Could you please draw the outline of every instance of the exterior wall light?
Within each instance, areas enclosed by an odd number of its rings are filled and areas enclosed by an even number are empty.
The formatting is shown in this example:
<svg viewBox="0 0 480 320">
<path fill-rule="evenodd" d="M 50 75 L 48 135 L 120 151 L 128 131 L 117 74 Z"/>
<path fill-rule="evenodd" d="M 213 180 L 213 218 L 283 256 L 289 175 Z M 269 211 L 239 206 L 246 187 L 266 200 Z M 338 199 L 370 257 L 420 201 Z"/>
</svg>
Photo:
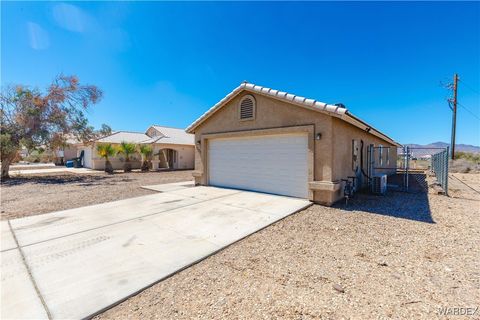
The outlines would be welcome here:
<svg viewBox="0 0 480 320">
<path fill-rule="evenodd" d="M 317 140 L 321 140 L 322 136 L 322 134 L 321 133 L 317 133 L 316 136 L 315 140 L 316 139 Z"/>
</svg>

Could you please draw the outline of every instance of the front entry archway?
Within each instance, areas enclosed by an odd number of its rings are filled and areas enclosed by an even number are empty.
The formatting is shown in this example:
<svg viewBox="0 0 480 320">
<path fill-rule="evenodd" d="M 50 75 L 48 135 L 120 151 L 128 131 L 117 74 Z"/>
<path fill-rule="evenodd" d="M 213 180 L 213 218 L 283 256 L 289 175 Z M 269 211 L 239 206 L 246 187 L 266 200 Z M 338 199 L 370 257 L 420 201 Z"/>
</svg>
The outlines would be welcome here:
<svg viewBox="0 0 480 320">
<path fill-rule="evenodd" d="M 178 153 L 176 150 L 167 148 L 165 149 L 161 149 L 159 152 L 159 168 L 162 169 L 175 169 L 177 168 L 178 158 Z"/>
</svg>

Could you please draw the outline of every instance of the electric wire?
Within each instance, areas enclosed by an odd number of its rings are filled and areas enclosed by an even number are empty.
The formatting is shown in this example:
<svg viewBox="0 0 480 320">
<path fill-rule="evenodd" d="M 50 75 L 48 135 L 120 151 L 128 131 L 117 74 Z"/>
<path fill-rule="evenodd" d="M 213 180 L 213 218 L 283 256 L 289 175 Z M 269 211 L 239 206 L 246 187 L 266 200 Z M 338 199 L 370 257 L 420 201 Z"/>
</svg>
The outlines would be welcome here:
<svg viewBox="0 0 480 320">
<path fill-rule="evenodd" d="M 477 119 L 480 120 L 480 117 L 478 116 L 473 112 L 465 106 L 457 101 L 457 104 L 463 108 L 473 116 Z"/>
<path fill-rule="evenodd" d="M 471 86 L 465 83 L 463 80 L 459 79 L 460 82 L 466 87 L 472 91 L 480 95 L 480 92 L 479 91 L 475 89 Z"/>
</svg>

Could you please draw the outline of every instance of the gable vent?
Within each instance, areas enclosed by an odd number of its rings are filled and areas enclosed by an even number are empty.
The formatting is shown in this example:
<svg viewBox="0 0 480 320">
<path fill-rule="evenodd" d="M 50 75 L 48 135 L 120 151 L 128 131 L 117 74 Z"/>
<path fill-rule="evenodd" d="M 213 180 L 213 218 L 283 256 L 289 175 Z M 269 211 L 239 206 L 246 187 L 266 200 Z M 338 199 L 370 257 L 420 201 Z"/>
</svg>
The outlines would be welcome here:
<svg viewBox="0 0 480 320">
<path fill-rule="evenodd" d="M 252 119 L 254 118 L 255 110 L 255 101 L 253 97 L 251 96 L 244 96 L 240 103 L 240 120 L 247 120 Z"/>
</svg>

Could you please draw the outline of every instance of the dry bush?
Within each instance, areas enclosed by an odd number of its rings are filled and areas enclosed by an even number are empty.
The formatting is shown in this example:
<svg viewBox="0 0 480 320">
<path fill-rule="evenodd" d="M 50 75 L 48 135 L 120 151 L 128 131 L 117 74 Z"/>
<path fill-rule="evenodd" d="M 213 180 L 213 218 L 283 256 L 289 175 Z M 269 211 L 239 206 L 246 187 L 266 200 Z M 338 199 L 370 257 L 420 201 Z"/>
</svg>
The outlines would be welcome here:
<svg viewBox="0 0 480 320">
<path fill-rule="evenodd" d="M 45 152 L 40 155 L 40 162 L 43 163 L 50 163 L 55 161 L 55 155 L 51 152 Z"/>
<path fill-rule="evenodd" d="M 458 159 L 451 161 L 450 162 L 449 167 L 449 171 L 455 173 L 468 173 L 470 172 L 475 173 L 480 172 L 480 164 L 461 158 L 463 159 Z"/>
</svg>

